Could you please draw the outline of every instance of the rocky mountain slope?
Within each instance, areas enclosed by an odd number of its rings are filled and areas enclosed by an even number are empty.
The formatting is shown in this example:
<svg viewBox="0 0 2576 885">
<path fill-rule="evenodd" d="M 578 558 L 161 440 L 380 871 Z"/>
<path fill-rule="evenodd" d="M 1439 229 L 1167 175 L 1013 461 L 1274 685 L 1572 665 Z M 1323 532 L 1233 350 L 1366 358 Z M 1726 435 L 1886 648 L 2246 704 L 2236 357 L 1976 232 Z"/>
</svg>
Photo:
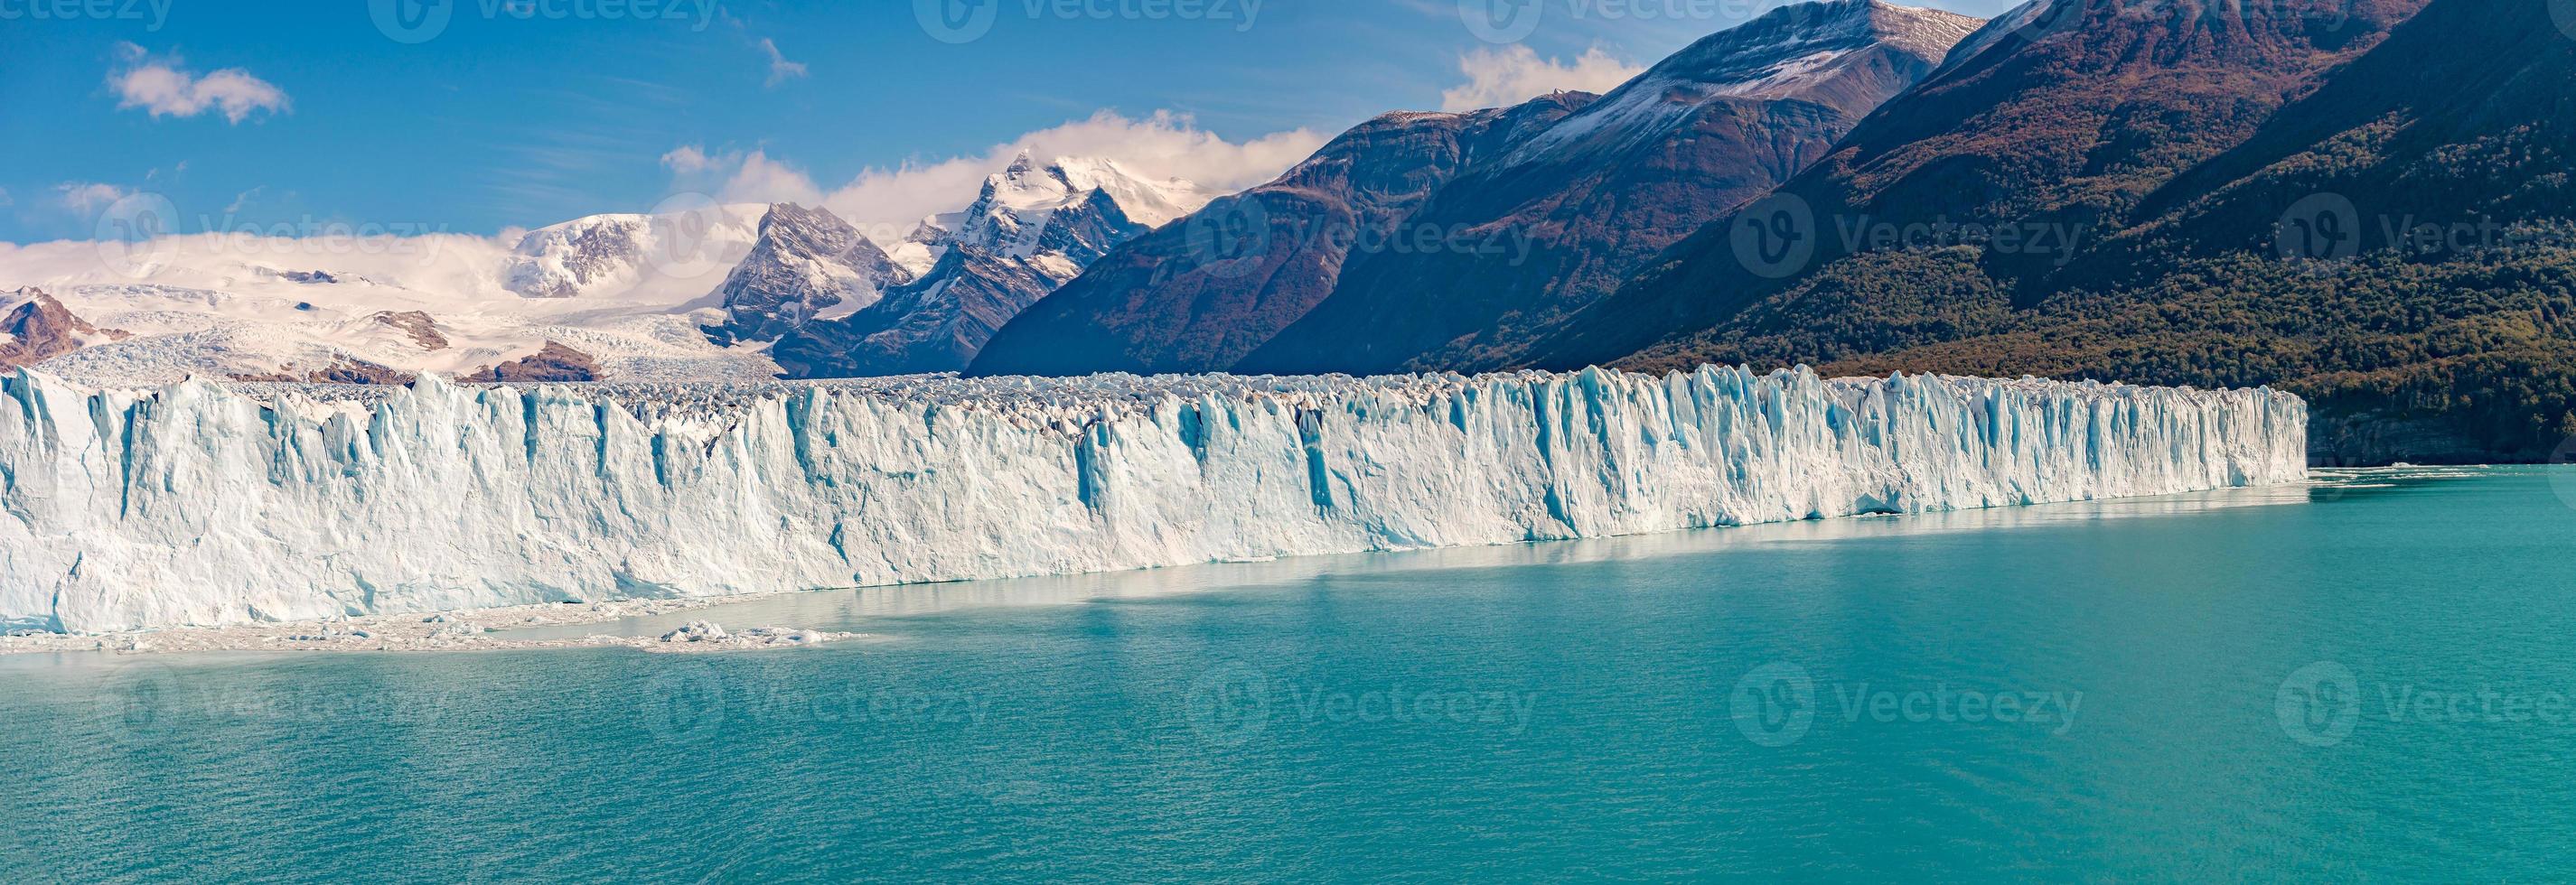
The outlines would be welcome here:
<svg viewBox="0 0 2576 885">
<path fill-rule="evenodd" d="M 1005 328 L 972 370 L 979 374 L 1150 371 L 1375 372 L 1421 367 L 1468 368 L 1510 363 L 1535 330 L 1590 301 L 1659 250 L 1816 160 L 1871 109 L 1929 72 L 1976 21 L 1964 17 L 1861 0 L 1833 0 L 1784 8 L 1695 44 L 1606 97 L 1563 93 L 1509 108 L 1467 114 L 1392 114 L 1356 128 L 1280 179 L 1124 249 Z"/>
<path fill-rule="evenodd" d="M 1689 365 L 1702 360 L 1812 363 L 1836 372 L 1946 371 L 2217 385 L 2280 384 L 2316 402 L 2318 459 L 2338 463 L 2548 460 L 2576 430 L 2576 283 L 2576 197 L 2565 184 L 2571 143 L 2566 91 L 2576 40 L 2544 4 L 2406 0 L 2140 6 L 2069 3 L 2027 10 L 2041 25 L 1971 40 L 1984 46 L 1865 124 L 1831 160 L 1783 188 L 1783 205 L 1813 214 L 1814 256 L 1776 280 L 1753 271 L 1744 246 L 1774 212 L 1714 225 L 1566 330 L 1540 364 Z M 1865 218 L 1880 227 L 1944 221 L 2032 233 L 2023 239 L 1854 245 L 1834 227 Z"/>
<path fill-rule="evenodd" d="M 1050 294 L 1110 251 L 1208 199 L 1185 181 L 1149 182 L 1106 160 L 1062 158 L 1042 166 L 1024 153 L 1008 169 L 988 179 L 976 201 L 963 211 L 927 218 L 896 251 L 900 278 L 877 299 L 839 312 L 793 323 L 772 349 L 771 355 L 791 377 L 859 377 L 960 371 L 981 351 L 996 329 Z"/>
<path fill-rule="evenodd" d="M 995 335 L 970 371 L 979 374 L 1077 374 L 1099 371 L 1154 373 L 1219 370 L 1228 367 L 1327 297 L 1361 232 L 1375 234 L 1396 228 L 1460 171 L 1480 161 L 1500 157 L 1596 97 L 1571 93 L 1538 99 L 1517 107 L 1459 114 L 1399 113 L 1376 118 L 1345 133 L 1273 182 L 1216 202 L 1178 223 L 1164 226 L 1105 257 L 1080 277 L 1026 311 Z"/>
<path fill-rule="evenodd" d="M 1376 251 L 1350 263 L 1329 298 L 1234 368 L 1254 372 L 1382 372 L 1429 368 L 1472 370 L 1513 364 L 1535 333 L 1607 292 L 1666 247 L 1815 162 L 1868 113 L 1927 74 L 1981 22 L 1968 17 L 1865 0 L 1840 0 L 1783 8 L 1689 47 L 1503 158 L 1460 176 L 1407 221 L 1415 229 L 1464 232 L 1463 248 Z M 1512 243 L 1512 250 L 1483 248 L 1489 243 Z"/>
</svg>

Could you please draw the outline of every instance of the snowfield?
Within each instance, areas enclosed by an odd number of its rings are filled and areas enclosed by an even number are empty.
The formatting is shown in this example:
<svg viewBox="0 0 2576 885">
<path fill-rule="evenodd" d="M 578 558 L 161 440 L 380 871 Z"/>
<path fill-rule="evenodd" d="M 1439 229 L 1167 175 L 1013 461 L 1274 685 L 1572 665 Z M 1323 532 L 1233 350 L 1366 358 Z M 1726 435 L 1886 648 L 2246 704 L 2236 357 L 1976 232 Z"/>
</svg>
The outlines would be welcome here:
<svg viewBox="0 0 2576 885">
<path fill-rule="evenodd" d="M 96 391 L 33 372 L 0 378 L 0 627 L 76 633 L 439 611 L 606 598 L 685 598 L 1164 566 L 1284 556 L 1593 537 L 1884 512 L 1913 512 L 2162 494 L 2303 480 L 2307 407 L 2291 394 L 1930 377 L 1825 381 L 1809 372 L 1710 368 L 1662 377 L 1602 371 L 1382 378 L 1100 377 L 1062 380 L 921 378 L 822 383 L 459 386 L 428 375 L 409 389 L 184 382 L 160 389 Z"/>
</svg>

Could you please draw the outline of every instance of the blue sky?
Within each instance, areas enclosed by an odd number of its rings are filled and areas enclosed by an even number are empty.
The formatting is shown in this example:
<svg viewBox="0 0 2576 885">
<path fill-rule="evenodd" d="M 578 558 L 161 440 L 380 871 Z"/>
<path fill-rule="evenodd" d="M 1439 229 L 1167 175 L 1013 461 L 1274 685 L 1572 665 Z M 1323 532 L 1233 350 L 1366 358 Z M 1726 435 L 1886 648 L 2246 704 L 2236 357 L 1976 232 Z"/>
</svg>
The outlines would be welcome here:
<svg viewBox="0 0 2576 885">
<path fill-rule="evenodd" d="M 1108 153 L 1130 128 L 1170 156 L 1146 170 L 1232 186 L 1354 123 L 1390 109 L 1438 109 L 1471 80 L 1461 60 L 1480 56 L 1499 90 L 1550 76 L 1599 78 L 1607 68 L 1642 65 L 1765 8 L 1765 0 L 1538 0 L 1538 17 L 1469 27 L 1482 5 L 1530 0 L 864 0 L 808 3 L 671 0 L 0 0 L 0 187 L 0 242 L 90 238 L 103 205 L 121 193 L 150 192 L 171 199 L 189 229 L 347 224 L 485 234 L 603 211 L 643 211 L 676 192 L 703 191 L 727 198 L 824 197 L 845 214 L 908 213 L 924 200 L 964 203 L 958 179 L 1013 142 Z M 1979 16 L 1999 13 L 2010 0 L 1942 0 L 1934 4 Z"/>
</svg>

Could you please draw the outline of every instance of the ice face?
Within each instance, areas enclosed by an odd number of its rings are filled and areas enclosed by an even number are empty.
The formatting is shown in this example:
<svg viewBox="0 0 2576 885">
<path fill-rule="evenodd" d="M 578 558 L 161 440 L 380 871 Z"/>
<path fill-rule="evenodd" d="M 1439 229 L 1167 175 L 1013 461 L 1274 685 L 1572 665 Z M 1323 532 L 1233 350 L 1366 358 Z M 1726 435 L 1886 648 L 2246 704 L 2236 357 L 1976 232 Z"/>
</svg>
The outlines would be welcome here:
<svg viewBox="0 0 2576 885">
<path fill-rule="evenodd" d="M 1828 381 L 1809 373 L 1710 368 L 1662 377 L 1599 371 L 1378 379 L 1101 376 L 1066 380 L 921 378 L 808 384 L 458 386 L 430 378 L 407 390 L 186 383 L 151 391 L 91 391 L 33 373 L 0 379 L 0 626 L 79 632 L 450 609 L 624 596 L 704 596 L 1135 568 L 1281 556 L 1590 537 L 1824 517 L 2095 499 L 2297 481 L 2304 476 L 2306 405 L 2289 394 L 1929 377 Z"/>
</svg>

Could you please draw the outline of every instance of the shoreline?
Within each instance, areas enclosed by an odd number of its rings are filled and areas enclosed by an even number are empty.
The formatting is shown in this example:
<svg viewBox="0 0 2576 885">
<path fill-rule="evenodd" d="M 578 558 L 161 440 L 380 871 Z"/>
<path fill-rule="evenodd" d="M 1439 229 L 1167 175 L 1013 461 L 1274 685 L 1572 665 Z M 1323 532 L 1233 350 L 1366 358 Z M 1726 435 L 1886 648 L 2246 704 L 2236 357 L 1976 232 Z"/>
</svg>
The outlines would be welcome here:
<svg viewBox="0 0 2576 885">
<path fill-rule="evenodd" d="M 189 626 L 94 634 L 26 633 L 0 637 L 0 656 L 93 653 L 120 655 L 259 652 L 326 653 L 438 653 L 590 648 L 621 648 L 653 653 L 719 653 L 809 648 L 861 638 L 865 635 L 773 626 L 733 629 L 703 621 L 656 637 L 599 633 L 576 637 L 513 638 L 511 633 L 532 628 L 599 625 L 637 618 L 670 615 L 774 597 L 777 593 L 719 597 L 538 604 L 430 613 L 416 613 L 219 626 Z"/>
</svg>

